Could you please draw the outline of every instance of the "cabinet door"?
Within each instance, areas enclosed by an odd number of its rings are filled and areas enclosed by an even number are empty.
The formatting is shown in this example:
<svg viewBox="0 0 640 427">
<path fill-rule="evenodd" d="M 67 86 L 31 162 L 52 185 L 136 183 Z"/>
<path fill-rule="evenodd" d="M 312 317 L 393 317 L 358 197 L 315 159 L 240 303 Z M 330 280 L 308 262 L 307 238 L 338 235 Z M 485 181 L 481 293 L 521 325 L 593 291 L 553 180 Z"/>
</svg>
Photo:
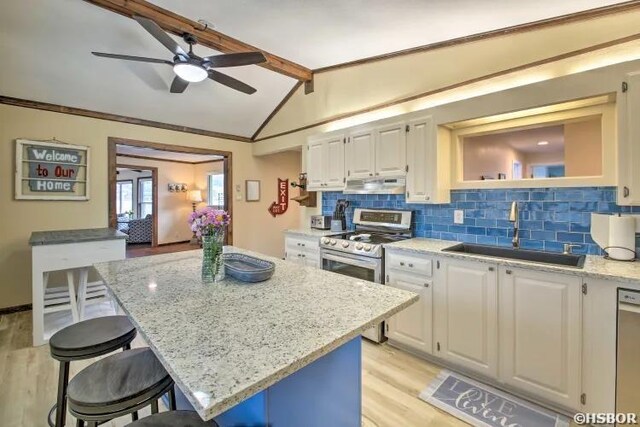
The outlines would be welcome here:
<svg viewBox="0 0 640 427">
<path fill-rule="evenodd" d="M 625 81 L 627 85 L 627 90 L 618 94 L 619 111 L 618 116 L 619 149 L 618 184 L 618 205 L 640 205 L 640 171 L 637 166 L 640 162 L 640 122 L 638 118 L 640 114 L 640 72 L 627 74 Z"/>
<path fill-rule="evenodd" d="M 303 258 L 304 253 L 300 251 L 291 249 L 286 249 L 285 255 L 285 259 L 288 261 L 294 262 L 298 264 L 304 265 L 305 263 L 305 258 Z"/>
<path fill-rule="evenodd" d="M 436 302 L 440 309 L 436 322 L 440 324 L 438 330 L 436 354 L 455 364 L 489 377 L 497 377 L 497 275 L 496 266 L 472 261 L 447 260 L 440 260 L 440 270 L 438 274 L 438 298 Z"/>
<path fill-rule="evenodd" d="M 373 130 L 364 130 L 351 133 L 347 146 L 348 153 L 347 160 L 347 179 L 352 178 L 366 178 L 374 176 L 375 168 L 375 140 Z"/>
<path fill-rule="evenodd" d="M 322 190 L 324 182 L 324 165 L 326 162 L 325 158 L 326 146 L 324 140 L 314 140 L 308 142 L 307 149 L 306 167 L 307 171 L 308 189 L 313 190 Z"/>
<path fill-rule="evenodd" d="M 432 280 L 417 275 L 402 273 L 391 270 L 387 276 L 387 284 L 394 287 L 419 294 L 419 301 L 393 316 L 387 320 L 387 337 L 392 340 L 396 341 L 416 350 L 426 353 L 432 353 Z"/>
<path fill-rule="evenodd" d="M 500 267 L 500 291 L 499 305 L 501 380 L 508 384 L 568 408 L 579 409 L 581 389 L 581 277 L 566 275 Z"/>
<path fill-rule="evenodd" d="M 376 149 L 375 164 L 375 176 L 404 176 L 406 173 L 406 126 L 404 122 L 399 122 L 377 128 L 375 142 Z"/>
<path fill-rule="evenodd" d="M 429 168 L 435 167 L 435 164 L 430 164 L 430 159 L 428 157 L 428 144 L 434 133 L 432 116 L 426 116 L 409 122 L 409 132 L 407 136 L 407 165 L 408 169 L 407 174 L 406 188 L 407 192 L 406 196 L 407 202 L 416 203 L 426 202 L 430 201 L 429 187 L 428 182 L 429 177 L 428 172 Z"/>
<path fill-rule="evenodd" d="M 325 141 L 325 153 L 324 157 L 325 161 L 324 168 L 324 183 L 325 190 L 340 190 L 344 188 L 345 182 L 345 158 L 344 154 L 345 150 L 345 140 L 344 135 L 338 135 Z"/>
</svg>

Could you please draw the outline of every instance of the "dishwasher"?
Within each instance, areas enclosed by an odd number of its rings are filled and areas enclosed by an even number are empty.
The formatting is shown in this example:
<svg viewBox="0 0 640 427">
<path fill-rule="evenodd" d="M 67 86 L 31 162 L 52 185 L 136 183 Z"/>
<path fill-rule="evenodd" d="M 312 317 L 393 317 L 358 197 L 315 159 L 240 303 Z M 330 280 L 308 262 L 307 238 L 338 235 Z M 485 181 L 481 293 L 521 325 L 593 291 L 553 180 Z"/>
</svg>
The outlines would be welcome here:
<svg viewBox="0 0 640 427">
<path fill-rule="evenodd" d="M 616 413 L 640 413 L 640 291 L 618 289 L 618 296 L 617 365 L 616 398 Z"/>
</svg>

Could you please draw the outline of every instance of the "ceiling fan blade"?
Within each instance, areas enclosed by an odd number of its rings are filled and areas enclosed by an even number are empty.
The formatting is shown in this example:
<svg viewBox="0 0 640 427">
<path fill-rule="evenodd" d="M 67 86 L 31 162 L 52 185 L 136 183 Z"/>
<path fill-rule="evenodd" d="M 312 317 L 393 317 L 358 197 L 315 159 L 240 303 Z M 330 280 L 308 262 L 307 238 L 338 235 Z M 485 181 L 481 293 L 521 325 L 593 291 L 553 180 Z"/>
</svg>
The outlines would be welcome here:
<svg viewBox="0 0 640 427">
<path fill-rule="evenodd" d="M 173 81 L 171 85 L 170 92 L 173 93 L 183 93 L 189 84 L 190 83 L 186 81 L 177 76 L 176 76 Z"/>
<path fill-rule="evenodd" d="M 133 61 L 152 63 L 160 63 L 164 64 L 173 65 L 173 62 L 165 60 L 143 57 L 127 55 L 113 54 L 97 52 L 92 52 L 93 55 L 100 57 L 110 58 L 117 59 Z"/>
<path fill-rule="evenodd" d="M 168 49 L 175 55 L 179 55 L 185 58 L 188 58 L 188 54 L 157 24 L 152 20 L 139 16 L 132 17 L 148 32 Z"/>
<path fill-rule="evenodd" d="M 202 58 L 203 60 L 210 63 L 209 67 L 228 67 L 249 65 L 262 63 L 267 61 L 264 54 L 260 52 L 244 52 L 240 53 L 236 53 L 217 55 Z"/>
<path fill-rule="evenodd" d="M 225 74 L 218 72 L 214 70 L 210 69 L 208 72 L 209 78 L 219 83 L 244 93 L 248 94 L 252 94 L 256 92 L 256 89 L 240 81 Z"/>
</svg>

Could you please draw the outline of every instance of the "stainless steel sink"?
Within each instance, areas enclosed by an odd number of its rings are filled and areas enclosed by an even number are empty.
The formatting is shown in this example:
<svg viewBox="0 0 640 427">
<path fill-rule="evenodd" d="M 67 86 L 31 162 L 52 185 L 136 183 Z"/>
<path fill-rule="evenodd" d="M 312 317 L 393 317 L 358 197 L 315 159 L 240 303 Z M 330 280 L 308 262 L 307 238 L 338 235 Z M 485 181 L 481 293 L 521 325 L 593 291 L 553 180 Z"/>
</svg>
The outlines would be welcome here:
<svg viewBox="0 0 640 427">
<path fill-rule="evenodd" d="M 548 264 L 576 267 L 580 268 L 584 267 L 585 255 L 556 253 L 540 251 L 518 249 L 503 247 L 473 244 L 461 243 L 442 249 L 446 252 L 453 252 L 479 255 L 491 257 L 513 259 Z"/>
</svg>

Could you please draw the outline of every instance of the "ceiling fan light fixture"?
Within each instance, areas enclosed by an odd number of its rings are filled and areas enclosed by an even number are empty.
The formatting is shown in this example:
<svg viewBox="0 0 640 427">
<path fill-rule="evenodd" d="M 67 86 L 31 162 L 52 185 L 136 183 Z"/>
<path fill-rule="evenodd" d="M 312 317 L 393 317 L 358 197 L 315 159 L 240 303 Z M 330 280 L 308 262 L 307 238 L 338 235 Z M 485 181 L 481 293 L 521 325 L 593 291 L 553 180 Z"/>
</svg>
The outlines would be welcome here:
<svg viewBox="0 0 640 427">
<path fill-rule="evenodd" d="M 204 80 L 208 77 L 208 73 L 206 69 L 199 65 L 188 62 L 183 62 L 174 64 L 173 69 L 176 75 L 182 79 L 188 82 L 199 82 Z"/>
</svg>

